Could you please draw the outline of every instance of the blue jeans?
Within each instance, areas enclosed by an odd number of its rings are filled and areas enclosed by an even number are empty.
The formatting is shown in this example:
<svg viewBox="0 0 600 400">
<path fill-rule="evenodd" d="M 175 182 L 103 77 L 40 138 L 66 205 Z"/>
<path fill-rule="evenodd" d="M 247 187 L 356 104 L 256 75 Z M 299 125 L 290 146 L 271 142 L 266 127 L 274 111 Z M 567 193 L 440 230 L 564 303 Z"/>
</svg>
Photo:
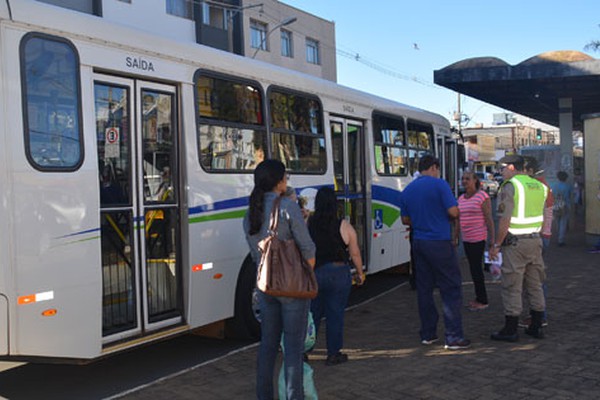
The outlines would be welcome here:
<svg viewBox="0 0 600 400">
<path fill-rule="evenodd" d="M 558 229 L 558 243 L 560 244 L 564 244 L 565 242 L 565 238 L 568 225 L 569 215 L 570 211 L 571 210 L 567 209 L 562 216 L 555 217 Z"/>
<path fill-rule="evenodd" d="M 282 334 L 284 343 L 284 365 L 287 399 L 304 399 L 303 384 L 303 356 L 309 306 L 310 300 L 271 296 L 259 291 L 258 296 L 259 305 L 261 312 L 261 340 L 258 352 L 257 367 L 257 386 L 256 391 L 258 400 L 274 400 L 274 369 Z"/>
<path fill-rule="evenodd" d="M 443 305 L 443 312 L 445 327 L 445 343 L 451 343 L 464 338 L 463 332 L 461 311 L 462 305 L 462 280 L 455 248 L 450 241 L 439 241 L 415 239 L 413 243 L 415 259 L 415 264 L 417 271 L 416 283 L 419 313 L 421 321 L 420 335 L 422 340 L 429 340 L 437 336 L 437 324 L 439 316 L 434 300 L 433 293 L 435 287 L 439 287 Z"/>
<path fill-rule="evenodd" d="M 350 265 L 336 265 L 332 263 L 328 263 L 316 268 L 315 272 L 319 288 L 317 297 L 312 301 L 311 308 L 313 314 L 317 335 L 321 319 L 326 316 L 326 332 L 327 352 L 328 356 L 337 354 L 343 348 L 343 338 L 344 318 L 345 310 L 352 287 Z"/>
</svg>

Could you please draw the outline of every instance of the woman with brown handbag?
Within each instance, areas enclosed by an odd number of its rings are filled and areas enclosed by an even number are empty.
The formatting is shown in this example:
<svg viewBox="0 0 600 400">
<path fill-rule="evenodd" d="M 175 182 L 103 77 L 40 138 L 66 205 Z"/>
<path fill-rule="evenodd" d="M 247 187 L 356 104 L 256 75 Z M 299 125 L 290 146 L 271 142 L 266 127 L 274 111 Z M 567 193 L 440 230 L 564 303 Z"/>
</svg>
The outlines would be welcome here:
<svg viewBox="0 0 600 400">
<path fill-rule="evenodd" d="M 258 297 L 261 319 L 261 341 L 258 352 L 257 371 L 257 399 L 274 399 L 274 387 L 273 382 L 276 358 L 282 333 L 284 333 L 284 343 L 285 349 L 284 362 L 287 399 L 303 399 L 303 356 L 310 299 L 271 296 L 258 290 Z M 254 187 L 249 200 L 249 209 L 243 221 L 243 226 L 253 259 L 258 265 L 261 259 L 258 243 L 268 236 L 271 212 L 276 199 L 286 192 L 287 177 L 284 165 L 280 161 L 269 159 L 259 163 L 254 172 Z M 277 237 L 282 240 L 294 239 L 303 257 L 312 268 L 315 263 L 315 246 L 310 237 L 299 206 L 288 198 L 282 197 L 279 204 L 279 221 L 277 229 Z"/>
</svg>

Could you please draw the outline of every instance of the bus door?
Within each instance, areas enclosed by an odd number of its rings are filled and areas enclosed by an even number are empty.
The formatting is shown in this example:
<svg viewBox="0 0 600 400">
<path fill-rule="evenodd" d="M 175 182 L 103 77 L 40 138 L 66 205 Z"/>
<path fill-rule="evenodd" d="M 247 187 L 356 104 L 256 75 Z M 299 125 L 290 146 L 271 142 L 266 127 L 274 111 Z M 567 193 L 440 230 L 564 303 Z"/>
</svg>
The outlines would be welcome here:
<svg viewBox="0 0 600 400">
<path fill-rule="evenodd" d="M 458 188 L 459 183 L 458 178 L 458 163 L 457 140 L 439 135 L 438 138 L 437 148 L 438 147 L 440 161 L 442 169 L 440 176 L 448 182 L 455 196 L 458 196 Z"/>
<path fill-rule="evenodd" d="M 367 259 L 367 222 L 365 192 L 365 159 L 364 154 L 365 144 L 363 122 L 335 117 L 331 117 L 330 122 L 330 128 L 331 132 L 334 170 L 334 189 L 338 198 L 338 212 L 348 220 L 357 231 L 358 241 L 363 261 L 366 267 Z"/>
<path fill-rule="evenodd" d="M 178 155 L 178 114 L 175 87 L 166 85 L 96 74 L 94 84 L 99 176 L 103 290 L 102 306 L 103 314 L 103 335 L 105 343 L 131 336 L 143 334 L 182 322 L 182 301 L 180 251 L 180 205 Z"/>
</svg>

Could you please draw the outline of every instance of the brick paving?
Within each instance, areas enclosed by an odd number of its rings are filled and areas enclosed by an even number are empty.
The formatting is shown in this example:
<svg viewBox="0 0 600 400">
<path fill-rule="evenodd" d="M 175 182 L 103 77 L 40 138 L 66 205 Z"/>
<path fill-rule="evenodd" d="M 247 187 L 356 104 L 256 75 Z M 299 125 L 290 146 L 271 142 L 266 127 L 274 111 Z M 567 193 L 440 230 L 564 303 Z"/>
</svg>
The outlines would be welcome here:
<svg viewBox="0 0 600 400">
<path fill-rule="evenodd" d="M 558 247 L 553 242 L 545 258 L 548 268 L 548 323 L 545 339 L 537 340 L 522 333 L 517 343 L 494 342 L 489 339 L 490 333 L 504 325 L 499 283 L 487 280 L 490 308 L 477 312 L 464 311 L 463 318 L 466 336 L 473 341 L 471 348 L 459 351 L 444 351 L 442 341 L 431 346 L 421 346 L 418 334 L 419 325 L 415 292 L 403 285 L 368 303 L 349 310 L 346 315 L 345 350 L 351 359 L 345 364 L 329 367 L 324 365 L 325 351 L 324 336 L 320 336 L 310 362 L 315 371 L 315 379 L 320 399 L 360 400 L 365 399 L 586 399 L 600 399 L 600 313 L 599 288 L 600 254 L 587 254 L 582 230 L 579 225 L 567 239 L 567 247 Z M 252 346 L 235 354 L 134 391 L 121 398 L 127 399 L 254 399 L 256 346 Z M 462 259 L 464 303 L 475 296 L 465 261 Z M 443 325 L 439 325 L 439 335 L 443 338 Z"/>
</svg>

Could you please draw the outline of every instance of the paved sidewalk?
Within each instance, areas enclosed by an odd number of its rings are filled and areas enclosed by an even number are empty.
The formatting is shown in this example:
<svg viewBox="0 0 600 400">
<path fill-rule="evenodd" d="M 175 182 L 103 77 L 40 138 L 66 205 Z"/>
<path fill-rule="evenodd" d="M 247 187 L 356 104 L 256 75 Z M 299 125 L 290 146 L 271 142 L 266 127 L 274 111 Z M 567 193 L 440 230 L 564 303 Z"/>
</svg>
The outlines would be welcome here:
<svg viewBox="0 0 600 400">
<path fill-rule="evenodd" d="M 509 399 L 600 399 L 600 300 L 597 293 L 600 286 L 600 254 L 587 254 L 582 229 L 569 235 L 566 247 L 557 247 L 553 242 L 546 257 L 548 269 L 548 323 L 545 340 L 536 340 L 522 333 L 517 343 L 494 342 L 489 339 L 490 332 L 500 329 L 504 322 L 499 283 L 488 281 L 490 308 L 477 312 L 464 311 L 463 318 L 466 334 L 473 342 L 471 349 L 453 352 L 442 349 L 443 342 L 430 346 L 420 346 L 418 333 L 419 325 L 415 292 L 404 285 L 371 302 L 348 311 L 346 317 L 345 351 L 351 357 L 348 363 L 330 367 L 324 366 L 325 350 L 324 336 L 320 337 L 311 358 L 320 399 Z M 251 347 L 234 355 L 156 383 L 126 395 L 124 399 L 254 399 L 254 390 L 256 347 Z M 474 291 L 463 259 L 464 303 L 474 297 Z M 443 338 L 443 324 L 438 332 Z"/>
</svg>

